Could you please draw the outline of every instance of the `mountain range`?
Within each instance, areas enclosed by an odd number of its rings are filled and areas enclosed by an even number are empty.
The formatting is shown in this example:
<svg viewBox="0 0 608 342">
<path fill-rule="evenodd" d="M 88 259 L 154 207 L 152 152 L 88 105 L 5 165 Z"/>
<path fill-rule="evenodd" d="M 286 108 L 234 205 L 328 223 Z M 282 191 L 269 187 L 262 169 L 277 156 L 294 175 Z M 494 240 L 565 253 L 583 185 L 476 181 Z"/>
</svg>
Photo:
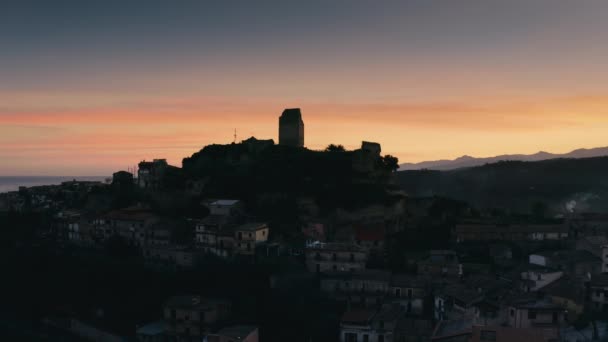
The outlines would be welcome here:
<svg viewBox="0 0 608 342">
<path fill-rule="evenodd" d="M 451 170 L 479 166 L 500 161 L 539 161 L 551 159 L 564 158 L 572 159 L 608 156 L 608 147 L 598 147 L 600 148 L 582 149 L 577 149 L 568 153 L 562 154 L 557 154 L 541 151 L 537 153 L 529 155 L 521 154 L 508 154 L 491 157 L 476 158 L 467 155 L 451 160 L 446 160 L 427 161 L 416 163 L 405 163 L 400 165 L 400 170 L 418 170 L 422 169 L 435 170 Z"/>
</svg>

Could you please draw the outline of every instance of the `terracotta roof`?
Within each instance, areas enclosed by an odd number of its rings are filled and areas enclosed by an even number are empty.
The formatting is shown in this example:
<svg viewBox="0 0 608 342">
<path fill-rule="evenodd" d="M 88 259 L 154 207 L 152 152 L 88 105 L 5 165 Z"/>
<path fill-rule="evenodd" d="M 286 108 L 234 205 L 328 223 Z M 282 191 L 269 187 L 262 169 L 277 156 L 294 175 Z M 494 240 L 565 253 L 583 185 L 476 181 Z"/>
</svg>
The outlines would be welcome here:
<svg viewBox="0 0 608 342">
<path fill-rule="evenodd" d="M 374 225 L 354 226 L 353 228 L 355 232 L 355 236 L 356 240 L 365 241 L 379 241 L 384 240 L 385 236 L 385 228 L 384 224 L 378 224 Z"/>
<path fill-rule="evenodd" d="M 361 309 L 352 309 L 354 310 L 349 310 L 344 313 L 341 319 L 342 324 L 343 323 L 366 324 L 370 322 L 374 315 L 374 311 L 367 310 Z"/>
</svg>

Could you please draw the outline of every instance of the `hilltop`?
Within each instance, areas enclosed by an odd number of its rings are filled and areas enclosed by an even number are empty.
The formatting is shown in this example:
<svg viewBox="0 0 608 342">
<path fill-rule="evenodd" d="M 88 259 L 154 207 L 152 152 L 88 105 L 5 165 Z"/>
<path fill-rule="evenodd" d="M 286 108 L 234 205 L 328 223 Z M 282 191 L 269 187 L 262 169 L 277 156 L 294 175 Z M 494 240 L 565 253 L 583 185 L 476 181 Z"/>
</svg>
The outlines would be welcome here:
<svg viewBox="0 0 608 342">
<path fill-rule="evenodd" d="M 534 162 L 518 161 L 505 161 L 469 168 L 445 171 L 431 170 L 414 170 L 397 172 L 397 182 L 410 196 L 445 196 L 464 200 L 476 206 L 490 208 L 494 207 L 509 208 L 513 210 L 528 211 L 535 204 L 542 203 L 554 213 L 569 211 L 596 210 L 607 204 L 608 194 L 608 157 L 597 157 L 577 159 L 554 159 Z"/>
<path fill-rule="evenodd" d="M 579 149 L 563 154 L 557 154 L 541 151 L 531 155 L 519 154 L 508 154 L 491 157 L 478 158 L 466 155 L 460 157 L 453 160 L 443 159 L 444 160 L 427 161 L 416 163 L 405 163 L 400 165 L 400 170 L 419 170 L 423 169 L 436 170 L 452 170 L 460 168 L 472 167 L 479 166 L 490 163 L 495 163 L 501 161 L 539 161 L 551 159 L 566 158 L 588 158 L 593 157 L 608 156 L 608 147 L 599 147 L 601 148 L 583 149 Z"/>
</svg>

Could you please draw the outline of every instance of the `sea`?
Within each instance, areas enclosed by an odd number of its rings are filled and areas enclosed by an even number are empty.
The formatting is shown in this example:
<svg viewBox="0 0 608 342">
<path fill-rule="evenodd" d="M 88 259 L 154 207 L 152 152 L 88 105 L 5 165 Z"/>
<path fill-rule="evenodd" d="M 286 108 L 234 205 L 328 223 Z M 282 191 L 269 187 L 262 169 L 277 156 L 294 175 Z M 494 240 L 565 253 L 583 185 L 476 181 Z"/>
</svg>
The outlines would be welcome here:
<svg viewBox="0 0 608 342">
<path fill-rule="evenodd" d="M 0 193 L 3 193 L 13 191 L 17 191 L 20 186 L 28 187 L 46 185 L 57 185 L 62 183 L 62 182 L 75 180 L 82 181 L 99 181 L 103 182 L 109 177 L 105 176 L 0 176 Z"/>
</svg>

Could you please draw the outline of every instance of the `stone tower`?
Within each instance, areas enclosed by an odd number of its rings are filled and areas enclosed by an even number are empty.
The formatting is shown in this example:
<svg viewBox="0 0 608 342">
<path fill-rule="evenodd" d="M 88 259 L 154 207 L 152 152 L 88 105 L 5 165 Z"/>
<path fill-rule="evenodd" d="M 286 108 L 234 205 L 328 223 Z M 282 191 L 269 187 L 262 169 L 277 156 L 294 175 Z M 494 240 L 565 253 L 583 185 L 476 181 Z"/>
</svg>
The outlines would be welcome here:
<svg viewBox="0 0 608 342">
<path fill-rule="evenodd" d="M 304 121 L 303 123 L 301 112 L 299 108 L 295 108 L 291 109 L 285 109 L 279 119 L 279 145 L 298 147 L 304 147 Z"/>
</svg>

